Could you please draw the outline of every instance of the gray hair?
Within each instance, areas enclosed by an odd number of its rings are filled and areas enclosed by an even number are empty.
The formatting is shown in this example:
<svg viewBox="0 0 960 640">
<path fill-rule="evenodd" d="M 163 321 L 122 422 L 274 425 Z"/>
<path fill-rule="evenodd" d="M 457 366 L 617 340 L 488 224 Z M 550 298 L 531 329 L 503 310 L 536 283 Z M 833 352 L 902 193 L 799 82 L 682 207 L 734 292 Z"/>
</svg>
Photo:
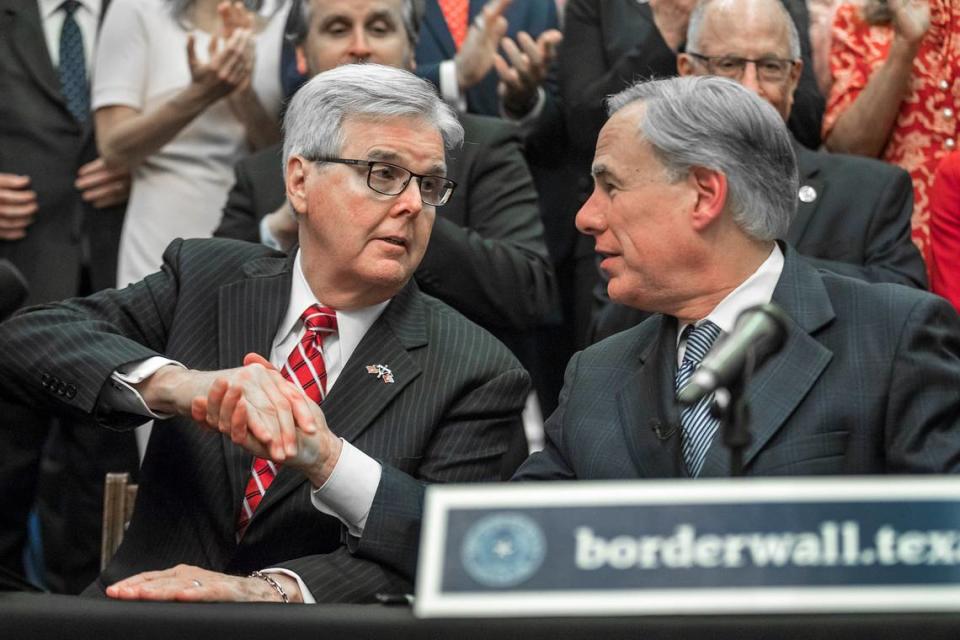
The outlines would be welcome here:
<svg viewBox="0 0 960 640">
<path fill-rule="evenodd" d="M 708 76 L 691 76 L 638 83 L 607 99 L 610 115 L 635 102 L 642 102 L 646 110 L 639 123 L 638 136 L 648 142 L 673 182 L 685 178 L 692 167 L 704 167 L 725 174 L 728 185 L 727 208 L 734 221 L 744 233 L 757 240 L 766 241 L 784 237 L 795 211 L 798 186 L 797 166 L 791 139 L 782 118 L 770 104 L 730 79 Z"/>
<path fill-rule="evenodd" d="M 303 43 L 308 35 L 313 13 L 313 0 L 293 0 L 295 4 L 291 12 L 287 27 L 286 37 L 293 45 L 299 45 Z M 425 10 L 424 0 L 401 0 L 401 17 L 411 50 L 417 46 L 420 24 Z"/>
<path fill-rule="evenodd" d="M 343 124 L 347 118 L 365 118 L 379 121 L 402 117 L 420 118 L 437 129 L 441 134 L 447 149 L 459 146 L 463 139 L 463 130 L 453 110 L 439 98 L 433 85 L 407 71 L 379 64 L 348 64 L 320 73 L 300 88 L 292 98 L 284 119 L 283 163 L 285 168 L 290 155 L 298 154 L 310 159 L 339 155 L 343 145 Z"/>
<path fill-rule="evenodd" d="M 709 6 L 720 0 L 699 0 L 692 12 L 689 19 L 686 40 L 688 50 L 698 53 L 703 53 L 700 49 L 700 37 L 705 16 Z M 784 21 L 788 29 L 788 49 L 790 58 L 794 60 L 800 59 L 802 54 L 799 34 L 795 23 L 789 12 L 779 0 L 769 0 L 770 4 L 776 7 L 777 12 Z"/>
</svg>

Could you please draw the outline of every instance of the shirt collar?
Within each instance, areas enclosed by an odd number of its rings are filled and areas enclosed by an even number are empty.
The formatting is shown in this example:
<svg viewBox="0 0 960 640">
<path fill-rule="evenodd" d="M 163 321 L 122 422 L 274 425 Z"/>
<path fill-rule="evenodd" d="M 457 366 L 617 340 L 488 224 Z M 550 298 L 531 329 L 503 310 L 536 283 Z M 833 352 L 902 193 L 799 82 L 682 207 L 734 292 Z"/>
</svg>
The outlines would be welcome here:
<svg viewBox="0 0 960 640">
<path fill-rule="evenodd" d="M 756 271 L 723 299 L 710 313 L 707 317 L 694 324 L 698 325 L 707 320 L 714 322 L 720 329 L 723 334 L 729 334 L 733 329 L 738 316 L 745 310 L 751 307 L 770 302 L 784 265 L 784 256 L 778 244 L 774 242 L 774 247 L 767 259 L 760 265 Z M 678 326 L 678 344 L 683 331 L 687 325 Z"/>
<path fill-rule="evenodd" d="M 58 12 L 64 0 L 37 0 L 40 14 L 42 19 L 48 19 Z M 80 10 L 90 11 L 95 17 L 99 17 L 103 0 L 78 0 Z"/>
<path fill-rule="evenodd" d="M 347 311 L 337 310 L 337 334 L 343 353 L 352 353 L 369 329 L 385 310 L 390 301 L 386 301 L 362 308 Z M 298 249 L 294 262 L 290 300 L 287 310 L 276 335 L 277 344 L 292 332 L 299 330 L 298 324 L 303 311 L 312 304 L 324 304 L 315 298 L 302 270 L 301 254 Z"/>
</svg>

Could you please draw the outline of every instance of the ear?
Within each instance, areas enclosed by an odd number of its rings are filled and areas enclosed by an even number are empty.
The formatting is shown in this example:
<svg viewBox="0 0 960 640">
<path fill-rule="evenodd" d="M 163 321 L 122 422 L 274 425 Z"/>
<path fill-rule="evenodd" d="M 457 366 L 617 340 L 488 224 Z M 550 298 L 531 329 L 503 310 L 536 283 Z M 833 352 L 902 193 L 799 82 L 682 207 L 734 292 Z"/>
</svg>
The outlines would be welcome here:
<svg viewBox="0 0 960 640">
<path fill-rule="evenodd" d="M 295 47 L 296 69 L 300 75 L 305 76 L 309 75 L 309 72 L 306 55 L 302 45 Z"/>
<path fill-rule="evenodd" d="M 308 161 L 298 155 L 293 155 L 288 159 L 286 167 L 286 191 L 288 199 L 295 213 L 299 215 L 305 213 L 307 208 L 307 190 L 306 186 L 307 168 Z"/>
<path fill-rule="evenodd" d="M 680 53 L 677 58 L 677 67 L 679 76 L 688 76 L 695 75 L 693 59 L 687 53 Z"/>
<path fill-rule="evenodd" d="M 799 83 L 804 65 L 803 59 L 799 59 L 792 65 L 789 80 L 788 88 L 787 117 L 791 113 L 794 102 L 795 93 Z"/>
<path fill-rule="evenodd" d="M 689 185 L 693 188 L 696 195 L 696 201 L 691 218 L 693 228 L 698 232 L 706 229 L 720 217 L 725 207 L 727 198 L 727 180 L 725 175 L 721 172 L 703 167 L 692 167 L 687 178 Z"/>
</svg>

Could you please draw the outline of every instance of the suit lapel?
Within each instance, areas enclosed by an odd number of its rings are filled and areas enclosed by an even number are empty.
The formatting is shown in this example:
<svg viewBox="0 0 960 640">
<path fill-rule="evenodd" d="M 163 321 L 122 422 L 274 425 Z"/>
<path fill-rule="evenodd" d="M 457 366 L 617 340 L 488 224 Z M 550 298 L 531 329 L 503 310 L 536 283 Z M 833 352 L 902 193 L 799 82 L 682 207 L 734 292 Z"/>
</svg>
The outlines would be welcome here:
<svg viewBox="0 0 960 640">
<path fill-rule="evenodd" d="M 823 179 L 819 177 L 819 167 L 814 152 L 810 151 L 795 143 L 799 174 L 799 189 L 796 214 L 788 230 L 786 239 L 792 246 L 797 247 L 815 214 L 823 193 L 825 183 Z"/>
<path fill-rule="evenodd" d="M 635 378 L 629 381 L 617 395 L 621 422 L 630 455 L 638 470 L 638 475 L 645 478 L 676 477 L 684 474 L 679 453 L 680 446 L 679 417 L 673 392 L 676 372 L 676 320 L 665 316 L 657 316 L 649 322 L 658 322 L 659 326 L 651 334 L 653 338 L 643 349 L 639 357 L 640 362 Z"/>
<path fill-rule="evenodd" d="M 219 291 L 218 310 L 219 341 L 218 346 L 219 368 L 223 369 L 241 366 L 244 356 L 251 351 L 269 359 L 272 343 L 289 301 L 293 259 L 289 258 L 262 258 L 251 262 L 244 266 L 245 278 L 224 286 Z M 234 505 L 239 506 L 249 473 L 252 456 L 233 443 L 228 436 L 221 436 Z"/>
<path fill-rule="evenodd" d="M 7 0 L 2 3 L 1 20 L 10 21 L 12 28 L 4 30 L 10 33 L 13 49 L 20 58 L 24 68 L 28 69 L 33 78 L 48 96 L 69 114 L 61 93 L 59 78 L 52 64 L 51 56 L 48 50 L 37 3 L 33 1 Z"/>
<path fill-rule="evenodd" d="M 835 316 L 829 297 L 816 270 L 808 265 L 791 249 L 786 248 L 784 269 L 771 300 L 782 308 L 791 319 L 785 343 L 780 353 L 767 362 L 749 383 L 746 396 L 750 409 L 750 428 L 753 438 L 744 455 L 743 464 L 745 470 L 760 451 L 783 426 L 820 376 L 832 358 L 832 352 L 817 341 L 812 334 L 832 321 Z M 722 442 L 722 435 L 718 430 L 704 463 L 701 477 L 729 476 L 729 454 Z"/>
<path fill-rule="evenodd" d="M 335 434 L 351 442 L 370 426 L 394 398 L 423 371 L 407 350 L 427 345 L 425 318 L 422 299 L 412 280 L 393 300 L 381 316 L 367 332 L 347 362 L 323 403 L 323 411 L 330 428 Z M 283 466 L 265 495 L 253 518 L 265 512 L 306 481 L 303 474 Z M 389 367 L 395 382 L 389 383 L 367 371 L 367 366 L 379 364 Z"/>
<path fill-rule="evenodd" d="M 427 2 L 426 4 L 422 28 L 430 32 L 442 51 L 442 59 L 452 59 L 456 54 L 456 47 L 449 30 L 448 26 L 440 8 L 438 2 Z M 471 16 L 472 16 L 473 7 L 471 7 Z"/>
</svg>

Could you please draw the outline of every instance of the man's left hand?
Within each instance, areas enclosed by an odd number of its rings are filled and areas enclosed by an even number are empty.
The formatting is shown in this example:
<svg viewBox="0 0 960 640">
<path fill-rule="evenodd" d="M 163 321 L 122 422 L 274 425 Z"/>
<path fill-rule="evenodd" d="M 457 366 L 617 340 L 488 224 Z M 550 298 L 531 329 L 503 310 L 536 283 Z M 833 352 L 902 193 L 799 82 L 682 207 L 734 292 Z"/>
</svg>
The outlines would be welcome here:
<svg viewBox="0 0 960 640">
<path fill-rule="evenodd" d="M 96 208 L 104 208 L 121 204 L 129 198 L 131 180 L 128 172 L 124 170 L 116 170 L 108 169 L 102 158 L 98 158 L 81 166 L 78 171 L 75 186 L 81 193 L 82 199 Z"/>
<path fill-rule="evenodd" d="M 179 601 L 186 602 L 282 602 L 279 593 L 266 581 L 260 578 L 233 576 L 188 565 L 179 565 L 169 569 L 140 573 L 109 586 L 106 590 L 107 597 L 123 600 Z M 280 583 L 290 602 L 302 602 L 302 596 L 296 581 L 287 575 L 272 573 L 269 575 Z"/>
<path fill-rule="evenodd" d="M 524 116 L 535 102 L 539 87 L 542 85 L 555 56 L 556 49 L 562 40 L 562 33 L 554 28 L 544 32 L 535 40 L 526 32 L 518 33 L 516 43 L 508 37 L 502 38 L 501 45 L 506 57 L 496 54 L 494 62 L 499 78 L 498 92 L 508 113 L 517 116 Z"/>
</svg>

